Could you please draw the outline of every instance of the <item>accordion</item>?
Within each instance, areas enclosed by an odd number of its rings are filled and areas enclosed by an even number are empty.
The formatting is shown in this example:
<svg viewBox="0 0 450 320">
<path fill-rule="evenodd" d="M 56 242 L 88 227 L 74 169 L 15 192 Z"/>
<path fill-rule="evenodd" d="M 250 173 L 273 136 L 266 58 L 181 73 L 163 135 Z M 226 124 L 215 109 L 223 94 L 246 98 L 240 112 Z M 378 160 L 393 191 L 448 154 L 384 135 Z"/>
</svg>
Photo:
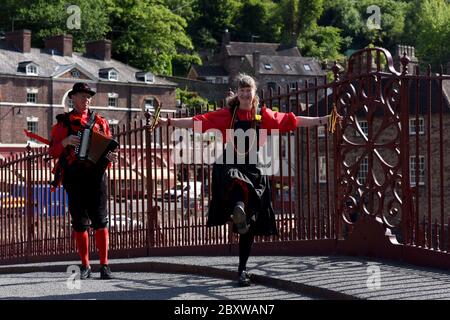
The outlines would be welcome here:
<svg viewBox="0 0 450 320">
<path fill-rule="evenodd" d="M 120 144 L 114 139 L 106 136 L 89 128 L 85 129 L 80 131 L 79 130 L 78 135 L 80 139 L 80 143 L 75 149 L 75 153 L 79 160 L 88 160 L 96 164 L 102 161 L 107 153 L 116 149 Z"/>
</svg>

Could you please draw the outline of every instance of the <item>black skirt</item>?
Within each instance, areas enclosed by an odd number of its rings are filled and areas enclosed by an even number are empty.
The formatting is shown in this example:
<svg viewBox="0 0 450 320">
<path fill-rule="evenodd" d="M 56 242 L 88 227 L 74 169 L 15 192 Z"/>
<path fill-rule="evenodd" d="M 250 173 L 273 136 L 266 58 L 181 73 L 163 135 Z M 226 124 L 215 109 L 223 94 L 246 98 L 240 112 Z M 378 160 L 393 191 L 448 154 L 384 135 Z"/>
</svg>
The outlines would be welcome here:
<svg viewBox="0 0 450 320">
<path fill-rule="evenodd" d="M 248 202 L 246 207 L 247 221 L 250 225 L 250 231 L 255 235 L 275 235 L 277 232 L 274 211 L 271 202 L 271 193 L 268 177 L 262 174 L 255 164 L 214 164 L 212 175 L 212 198 L 209 205 L 207 226 L 216 226 L 226 224 L 229 220 L 235 204 L 230 200 L 230 190 L 234 184 L 235 179 L 245 183 L 248 190 Z M 238 232 L 234 226 L 232 231 Z"/>
</svg>

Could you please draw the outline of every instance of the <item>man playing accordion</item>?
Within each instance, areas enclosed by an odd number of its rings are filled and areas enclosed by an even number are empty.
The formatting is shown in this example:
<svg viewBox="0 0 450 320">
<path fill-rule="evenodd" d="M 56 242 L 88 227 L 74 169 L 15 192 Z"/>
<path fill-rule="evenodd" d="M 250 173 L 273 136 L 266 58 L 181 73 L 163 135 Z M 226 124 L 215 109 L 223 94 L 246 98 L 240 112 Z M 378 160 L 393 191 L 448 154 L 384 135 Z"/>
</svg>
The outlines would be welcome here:
<svg viewBox="0 0 450 320">
<path fill-rule="evenodd" d="M 96 93 L 85 83 L 76 83 L 67 95 L 73 100 L 74 106 L 73 111 L 56 116 L 57 122 L 52 128 L 51 133 L 49 153 L 52 158 L 59 159 L 58 164 L 61 170 L 61 177 L 62 183 L 68 195 L 72 226 L 75 235 L 77 247 L 81 260 L 80 279 L 88 279 L 92 272 L 89 260 L 89 247 L 88 228 L 92 227 L 95 231 L 95 239 L 100 258 L 100 279 L 112 279 L 111 271 L 108 265 L 108 242 L 109 244 L 107 209 L 107 178 L 105 172 L 105 166 L 110 162 L 116 162 L 118 157 L 116 152 L 108 152 L 100 161 L 103 165 L 96 164 L 90 161 L 83 161 L 79 159 L 75 151 L 80 143 L 79 133 L 89 127 L 93 131 L 100 133 L 107 137 L 111 137 L 109 126 L 107 121 L 89 109 L 92 97 Z"/>
</svg>

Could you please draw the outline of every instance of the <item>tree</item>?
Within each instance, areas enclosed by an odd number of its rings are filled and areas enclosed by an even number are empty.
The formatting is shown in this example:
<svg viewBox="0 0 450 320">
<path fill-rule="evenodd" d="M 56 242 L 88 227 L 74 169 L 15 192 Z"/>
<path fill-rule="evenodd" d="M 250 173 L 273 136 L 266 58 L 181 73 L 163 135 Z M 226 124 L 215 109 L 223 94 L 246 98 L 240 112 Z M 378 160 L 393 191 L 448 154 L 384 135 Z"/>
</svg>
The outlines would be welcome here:
<svg viewBox="0 0 450 320">
<path fill-rule="evenodd" d="M 324 13 L 317 23 L 322 26 L 331 26 L 336 27 L 342 30 L 341 35 L 343 39 L 342 48 L 344 52 L 350 49 L 360 49 L 372 44 L 392 50 L 396 44 L 403 42 L 405 29 L 405 19 L 411 4 L 404 1 L 388 0 L 363 0 L 359 1 L 337 0 L 326 0 L 324 6 Z M 376 14 L 376 11 L 370 10 L 372 6 L 377 6 L 380 11 L 380 29 L 368 27 L 368 20 Z"/>
<path fill-rule="evenodd" d="M 421 0 L 419 8 L 416 15 L 416 51 L 420 62 L 424 65 L 431 64 L 434 71 L 439 71 L 441 64 L 445 66 L 450 60 L 450 4 L 444 0 Z"/>
<path fill-rule="evenodd" d="M 179 15 L 180 16 L 185 19 L 188 24 L 195 16 L 194 8 L 194 4 L 195 0 L 163 0 L 164 5 L 175 14 Z"/>
<path fill-rule="evenodd" d="M 223 33 L 227 28 L 230 32 L 234 32 L 234 26 L 232 22 L 240 4 L 238 0 L 195 0 L 193 8 L 195 16 L 189 26 L 188 31 L 196 48 L 200 49 L 216 47 L 220 44 Z"/>
<path fill-rule="evenodd" d="M 80 9 L 80 28 L 69 28 L 67 24 L 74 12 L 67 12 L 68 5 L 67 1 L 63 0 L 43 1 L 45 0 L 36 0 L 29 2 L 25 5 L 20 1 L 9 1 L 8 10 L 14 13 L 6 18 L 5 25 L 8 26 L 14 22 L 14 29 L 26 28 L 31 30 L 33 34 L 32 39 L 32 45 L 38 47 L 42 47 L 46 38 L 60 34 L 73 34 L 73 46 L 75 51 L 84 52 L 84 44 L 88 41 L 103 38 L 110 29 L 108 22 L 108 7 L 109 1 L 101 0 L 72 0 L 69 5 L 77 5 Z"/>
<path fill-rule="evenodd" d="M 309 32 L 316 27 L 317 21 L 323 11 L 323 0 L 281 0 L 279 7 L 279 13 L 283 19 L 284 26 L 283 27 L 283 42 L 291 43 L 294 40 L 296 40 Z"/>
<path fill-rule="evenodd" d="M 244 0 L 242 5 L 238 13 L 235 17 L 233 23 L 235 25 L 236 41 L 251 41 L 255 40 L 259 42 L 276 42 L 280 41 L 280 37 L 282 25 L 281 18 L 276 12 L 277 5 L 270 0 Z"/>
<path fill-rule="evenodd" d="M 199 57 L 191 51 L 193 48 L 192 43 L 185 30 L 187 23 L 182 17 L 172 12 L 166 7 L 152 0 L 114 0 L 114 5 L 111 10 L 110 23 L 114 27 L 111 33 L 111 37 L 113 40 L 113 52 L 117 54 L 118 58 L 142 70 L 149 70 L 159 74 L 172 74 L 172 63 L 174 59 L 182 59 L 191 63 L 201 63 Z"/>
<path fill-rule="evenodd" d="M 182 105 L 186 107 L 189 112 L 193 112 L 197 114 L 208 110 L 212 109 L 213 105 L 209 105 L 207 99 L 202 97 L 195 92 L 189 91 L 188 92 L 187 88 L 183 90 L 184 89 L 176 88 L 176 99 L 179 100 Z"/>
<path fill-rule="evenodd" d="M 408 10 L 409 6 L 406 2 L 393 0 L 363 0 L 358 2 L 359 10 L 363 18 L 363 26 L 361 36 L 363 43 L 358 44 L 362 47 L 371 43 L 388 49 L 393 50 L 396 44 L 403 42 L 403 37 L 405 29 L 405 17 Z M 369 7 L 374 5 L 380 8 L 380 29 L 375 28 L 371 29 L 367 26 L 367 19 L 374 13 L 366 13 Z"/>
<path fill-rule="evenodd" d="M 306 56 L 310 56 L 315 57 L 323 61 L 326 60 L 341 60 L 344 56 L 340 53 L 343 40 L 341 36 L 340 37 L 341 30 L 338 28 L 327 26 L 328 27 L 316 26 L 315 27 L 307 31 L 308 32 L 298 39 L 298 46 L 303 54 Z"/>
</svg>

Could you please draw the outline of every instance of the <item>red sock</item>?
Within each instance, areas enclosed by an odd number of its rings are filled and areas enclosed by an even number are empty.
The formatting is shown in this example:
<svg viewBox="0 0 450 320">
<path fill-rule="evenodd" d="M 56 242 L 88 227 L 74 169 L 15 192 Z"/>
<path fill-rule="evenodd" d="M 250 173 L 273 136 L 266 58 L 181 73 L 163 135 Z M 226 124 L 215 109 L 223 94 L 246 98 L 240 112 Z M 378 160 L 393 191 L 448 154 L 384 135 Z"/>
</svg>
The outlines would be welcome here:
<svg viewBox="0 0 450 320">
<path fill-rule="evenodd" d="M 107 227 L 102 229 L 97 229 L 95 233 L 96 245 L 99 251 L 100 260 L 100 264 L 104 265 L 108 264 L 108 246 L 109 242 L 108 231 Z"/>
<path fill-rule="evenodd" d="M 85 266 L 89 266 L 89 242 L 88 233 L 87 231 L 81 232 L 77 232 L 75 231 L 76 242 L 78 250 L 79 255 L 81 259 L 82 264 Z"/>
</svg>

